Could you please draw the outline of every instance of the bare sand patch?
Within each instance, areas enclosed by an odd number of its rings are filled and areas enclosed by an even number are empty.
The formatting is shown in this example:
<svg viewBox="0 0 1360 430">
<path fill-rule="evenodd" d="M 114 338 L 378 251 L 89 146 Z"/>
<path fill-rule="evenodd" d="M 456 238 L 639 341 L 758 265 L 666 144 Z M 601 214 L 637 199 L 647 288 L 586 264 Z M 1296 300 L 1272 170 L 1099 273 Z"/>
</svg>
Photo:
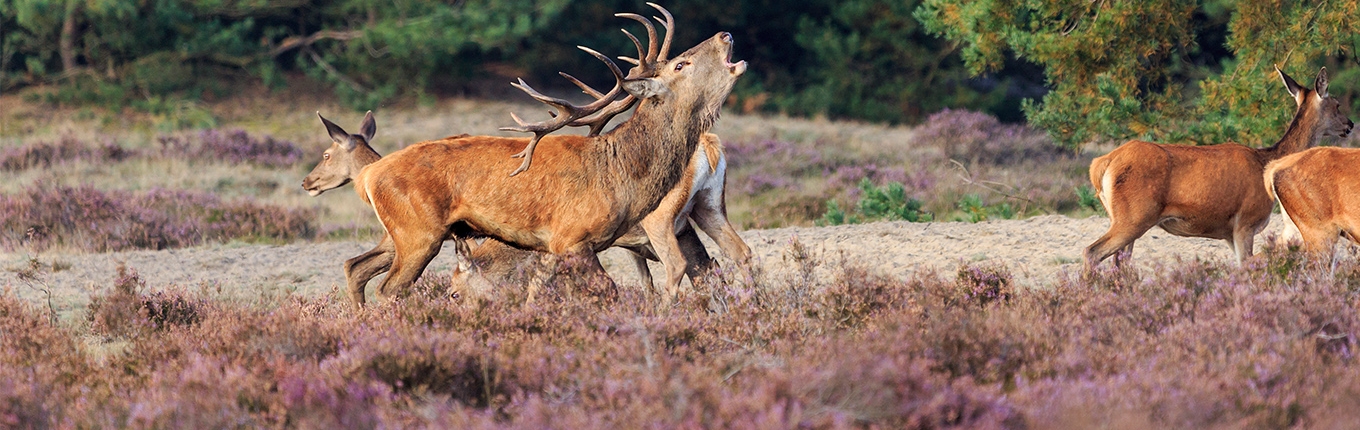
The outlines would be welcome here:
<svg viewBox="0 0 1360 430">
<path fill-rule="evenodd" d="M 771 276 L 781 276 L 794 268 L 787 255 L 791 243 L 796 240 L 829 266 L 843 259 L 888 276 L 905 277 L 924 270 L 952 271 L 962 264 L 999 264 L 1009 268 L 1021 286 L 1039 287 L 1053 281 L 1061 272 L 1080 270 L 1082 249 L 1105 232 L 1110 222 L 1104 216 L 1079 219 L 1052 215 L 1018 220 L 1005 220 L 976 223 L 948 222 L 917 223 L 887 222 L 826 227 L 800 227 L 747 231 L 740 233 L 751 247 L 757 263 Z M 225 244 L 160 251 L 135 251 L 97 254 L 47 253 L 35 255 L 43 263 L 58 263 L 62 270 L 45 272 L 41 284 L 50 289 L 59 312 L 68 317 L 86 306 L 89 294 L 111 287 L 119 263 L 137 271 L 151 290 L 178 287 L 235 300 L 253 301 L 295 294 L 310 297 L 330 294 L 343 288 L 342 261 L 369 249 L 374 243 L 359 240 L 279 245 Z M 1233 253 L 1224 241 L 1174 236 L 1154 228 L 1135 244 L 1134 261 L 1141 267 L 1183 259 L 1233 261 Z M 622 285 L 637 286 L 637 276 L 625 250 L 611 249 L 601 254 L 607 271 Z M 0 274 L 0 284 L 26 299 L 40 304 L 46 297 L 8 270 Z M 426 273 L 448 272 L 455 264 L 453 248 L 448 243 Z M 0 268 L 21 268 L 34 255 L 21 253 L 0 254 Z M 1258 250 L 1267 237 L 1282 229 L 1277 215 L 1263 234 L 1257 236 Z M 662 279 L 660 264 L 653 263 L 653 275 Z"/>
</svg>

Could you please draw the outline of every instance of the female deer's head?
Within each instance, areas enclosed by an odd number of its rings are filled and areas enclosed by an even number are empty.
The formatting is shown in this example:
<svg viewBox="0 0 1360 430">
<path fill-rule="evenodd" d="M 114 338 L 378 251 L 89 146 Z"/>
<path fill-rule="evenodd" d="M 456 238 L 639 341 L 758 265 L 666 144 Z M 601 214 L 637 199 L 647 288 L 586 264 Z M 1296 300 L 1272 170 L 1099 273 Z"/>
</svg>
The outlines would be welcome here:
<svg viewBox="0 0 1360 430">
<path fill-rule="evenodd" d="M 376 131 L 376 126 L 373 114 L 369 110 L 360 126 L 360 134 L 350 134 L 337 125 L 318 114 L 333 144 L 323 153 L 321 162 L 303 179 L 302 186 L 311 196 L 316 196 L 328 190 L 342 186 L 350 182 L 363 167 L 381 158 L 369 145 Z"/>
</svg>

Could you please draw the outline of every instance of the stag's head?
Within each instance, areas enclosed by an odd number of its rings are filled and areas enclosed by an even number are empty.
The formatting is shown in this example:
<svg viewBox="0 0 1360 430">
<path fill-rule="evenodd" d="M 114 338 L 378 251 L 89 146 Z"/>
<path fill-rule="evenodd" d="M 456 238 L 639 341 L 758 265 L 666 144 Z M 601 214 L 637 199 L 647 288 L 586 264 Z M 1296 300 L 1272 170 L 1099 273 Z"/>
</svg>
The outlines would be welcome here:
<svg viewBox="0 0 1360 430">
<path fill-rule="evenodd" d="M 647 3 L 661 12 L 665 19 L 656 18 L 666 29 L 665 39 L 658 50 L 655 29 L 647 19 L 635 14 L 617 14 L 639 22 L 646 27 L 649 39 L 646 53 L 636 38 L 629 34 L 639 52 L 639 59 L 621 58 L 634 64 L 622 86 L 631 96 L 657 106 L 670 106 L 681 111 L 676 114 L 694 115 L 691 119 L 706 129 L 712 125 L 737 78 L 743 74 L 747 67 L 745 61 L 731 62 L 734 39 L 729 32 L 720 32 L 677 56 L 668 57 L 674 27 L 672 14 L 654 3 Z"/>
<path fill-rule="evenodd" d="M 362 168 L 381 157 L 368 145 L 376 131 L 376 124 L 371 110 L 366 115 L 360 126 L 360 134 L 350 134 L 337 125 L 321 116 L 318 111 L 318 116 L 326 129 L 333 144 L 323 153 L 321 162 L 303 179 L 302 186 L 311 196 L 317 196 L 324 192 L 347 184 L 357 175 Z"/>
<path fill-rule="evenodd" d="M 1298 115 L 1301 120 L 1312 121 L 1322 136 L 1346 137 L 1353 128 L 1353 122 L 1341 112 L 1341 101 L 1331 98 L 1328 92 L 1328 75 L 1325 67 L 1319 71 L 1312 89 L 1302 86 L 1277 67 L 1275 68 L 1290 94 L 1295 100 L 1298 107 Z"/>
<path fill-rule="evenodd" d="M 591 136 L 598 135 L 614 116 L 631 108 L 640 100 L 651 109 L 661 109 L 661 115 L 689 124 L 700 130 L 708 130 L 717 119 L 720 109 L 736 80 L 747 69 L 744 61 L 732 63 L 733 39 L 730 33 L 720 32 L 674 58 L 667 58 L 674 27 L 674 18 L 666 9 L 654 3 L 647 3 L 666 18 L 653 17 L 666 29 L 665 39 L 658 48 L 657 30 L 650 20 L 640 15 L 620 12 L 617 16 L 633 20 L 645 25 L 649 43 L 645 50 L 637 37 L 623 29 L 638 50 L 638 58 L 618 57 L 635 65 L 625 77 L 615 62 L 587 47 L 578 47 L 604 62 L 613 73 L 616 81 L 614 88 L 607 93 L 601 93 L 566 73 L 561 74 L 597 100 L 585 106 L 576 106 L 565 100 L 542 95 L 522 80 L 512 84 L 540 102 L 553 106 L 557 111 L 550 120 L 531 124 L 511 113 L 518 126 L 501 128 L 502 130 L 535 133 L 524 151 L 513 156 L 525 158 L 521 166 L 509 175 L 515 175 L 529 168 L 535 146 L 546 135 L 566 126 L 589 126 Z M 615 100 L 622 92 L 629 93 L 624 99 Z"/>
</svg>

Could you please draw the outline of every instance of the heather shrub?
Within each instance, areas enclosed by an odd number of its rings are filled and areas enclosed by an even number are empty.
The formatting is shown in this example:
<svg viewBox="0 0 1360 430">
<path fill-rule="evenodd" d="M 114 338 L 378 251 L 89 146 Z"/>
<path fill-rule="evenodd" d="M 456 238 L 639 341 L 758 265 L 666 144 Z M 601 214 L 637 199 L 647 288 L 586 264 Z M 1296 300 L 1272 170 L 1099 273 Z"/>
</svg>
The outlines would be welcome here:
<svg viewBox="0 0 1360 430">
<path fill-rule="evenodd" d="M 1052 161 L 1061 155 L 1062 149 L 1054 144 L 1043 131 L 1034 130 L 1022 125 L 1001 123 L 996 117 L 985 113 L 947 108 L 929 116 L 926 122 L 916 129 L 914 139 L 917 144 L 939 148 L 948 158 L 964 162 L 996 164 L 1017 164 L 1023 161 Z"/>
<path fill-rule="evenodd" d="M 222 162 L 234 164 L 250 163 L 270 167 L 288 167 L 297 162 L 302 156 L 302 151 L 293 142 L 276 140 L 273 136 L 253 137 L 243 130 L 229 130 L 207 129 L 196 134 L 191 138 L 176 135 L 162 136 L 158 138 L 163 156 L 205 162 Z"/>
<path fill-rule="evenodd" d="M 1243 428 L 1317 427 L 1354 421 L 1360 381 L 1353 369 L 1360 322 L 1360 294 L 1350 285 L 1360 263 L 1301 264 L 1279 277 L 1265 257 L 1238 264 L 1188 260 L 1142 270 L 1106 268 L 1085 276 L 1073 273 L 1033 289 L 1017 285 L 1006 267 L 968 263 L 946 273 L 921 272 L 904 279 L 883 276 L 849 261 L 829 261 L 808 246 L 792 241 L 786 255 L 788 272 L 734 280 L 721 276 L 670 303 L 637 288 L 599 291 L 568 266 L 528 304 L 523 284 L 493 288 L 473 296 L 451 294 L 447 274 L 429 273 L 409 295 L 354 311 L 330 294 L 319 298 L 291 297 L 254 305 L 213 300 L 193 309 L 196 323 L 149 324 L 94 354 L 76 336 L 97 326 L 55 326 L 8 294 L 0 301 L 0 422 L 81 427 L 150 427 L 188 424 L 210 427 L 502 427 L 733 428 L 763 427 L 1006 428 Z M 147 320 L 141 283 L 126 270 L 111 291 L 92 298 L 91 314 L 111 314 L 119 290 L 126 297 L 123 314 Z"/>
<path fill-rule="evenodd" d="M 92 295 L 87 310 L 87 317 L 93 332 L 109 338 L 135 335 L 144 330 L 162 330 L 175 326 L 187 326 L 200 322 L 202 309 L 205 305 L 204 300 L 187 297 L 183 291 L 175 290 L 157 291 L 146 294 L 142 292 L 146 284 L 134 269 L 129 269 L 119 264 L 113 286 L 107 293 Z"/>
<path fill-rule="evenodd" d="M 18 171 L 37 168 L 49 168 L 55 165 L 73 161 L 110 162 L 117 162 L 137 155 L 137 151 L 126 149 L 110 140 L 94 145 L 81 141 L 70 135 L 65 135 L 55 142 L 35 142 L 23 146 L 7 148 L 0 151 L 0 171 Z"/>
<path fill-rule="evenodd" d="M 983 266 L 961 265 L 956 273 L 956 289 L 953 296 L 947 299 L 947 304 L 970 305 L 984 307 L 993 303 L 1008 303 L 1015 294 L 1015 290 L 1012 284 L 1012 276 L 1006 268 L 1001 266 Z"/>
<path fill-rule="evenodd" d="M 306 209 L 290 209 L 243 200 L 226 201 L 210 193 L 156 189 L 138 192 L 124 191 L 102 191 L 88 187 L 51 187 L 36 185 L 17 195 L 0 195 L 0 247 L 10 250 L 26 248 L 38 251 L 60 246 L 100 252 L 134 249 L 167 249 L 235 239 L 261 240 L 289 240 L 313 238 L 317 232 L 314 211 Z"/>
<path fill-rule="evenodd" d="M 499 362 L 496 351 L 478 340 L 461 333 L 418 327 L 403 327 L 385 331 L 373 331 L 347 344 L 328 365 L 338 366 L 347 378 L 354 380 L 373 378 L 386 384 L 396 392 L 418 396 L 443 395 L 469 406 L 481 408 L 504 405 L 513 396 L 535 388 L 531 381 L 519 381 L 513 368 Z"/>
</svg>

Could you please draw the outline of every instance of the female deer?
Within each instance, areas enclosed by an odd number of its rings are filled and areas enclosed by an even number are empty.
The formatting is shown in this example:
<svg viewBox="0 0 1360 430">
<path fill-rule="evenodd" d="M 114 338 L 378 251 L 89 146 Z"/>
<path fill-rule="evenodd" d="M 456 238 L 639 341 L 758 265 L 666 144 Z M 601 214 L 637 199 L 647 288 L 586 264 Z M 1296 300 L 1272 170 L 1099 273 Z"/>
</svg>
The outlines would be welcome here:
<svg viewBox="0 0 1360 430">
<path fill-rule="evenodd" d="M 1174 235 L 1225 239 L 1233 246 L 1240 262 L 1252 255 L 1254 235 L 1264 228 L 1269 220 L 1271 200 L 1261 179 L 1266 163 L 1314 146 L 1323 136 L 1346 136 L 1354 124 L 1339 111 L 1339 102 L 1327 94 L 1328 78 L 1324 67 L 1317 76 L 1314 91 L 1300 85 L 1282 71 L 1275 69 L 1298 108 L 1283 137 L 1273 146 L 1261 149 L 1230 143 L 1208 146 L 1164 145 L 1135 140 L 1125 143 L 1107 155 L 1094 159 L 1090 167 L 1090 180 L 1112 222 L 1108 232 L 1085 249 L 1085 263 L 1088 270 L 1119 250 L 1131 252 L 1134 241 L 1155 225 Z"/>
</svg>

